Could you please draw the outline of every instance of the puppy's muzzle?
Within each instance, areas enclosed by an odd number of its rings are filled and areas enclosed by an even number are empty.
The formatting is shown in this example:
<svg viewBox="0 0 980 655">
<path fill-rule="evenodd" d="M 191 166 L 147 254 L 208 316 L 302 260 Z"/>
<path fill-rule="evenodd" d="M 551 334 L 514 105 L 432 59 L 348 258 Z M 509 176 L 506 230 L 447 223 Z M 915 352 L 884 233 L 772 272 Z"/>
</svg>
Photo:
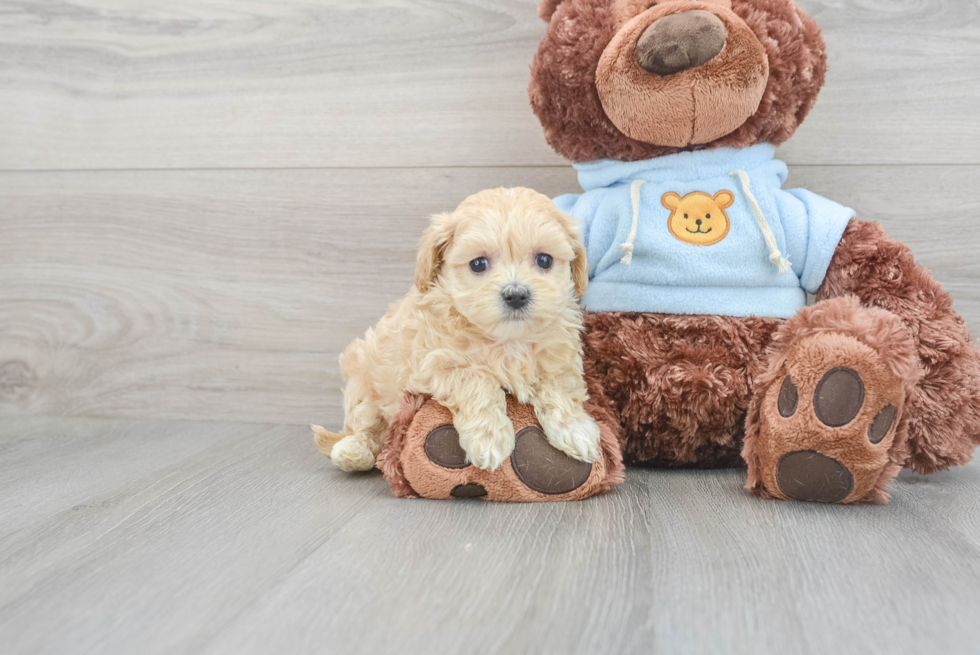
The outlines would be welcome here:
<svg viewBox="0 0 980 655">
<path fill-rule="evenodd" d="M 504 287 L 501 292 L 501 298 L 508 307 L 514 310 L 519 310 L 525 308 L 529 303 L 531 299 L 531 293 L 529 289 L 523 285 L 511 284 Z"/>
</svg>

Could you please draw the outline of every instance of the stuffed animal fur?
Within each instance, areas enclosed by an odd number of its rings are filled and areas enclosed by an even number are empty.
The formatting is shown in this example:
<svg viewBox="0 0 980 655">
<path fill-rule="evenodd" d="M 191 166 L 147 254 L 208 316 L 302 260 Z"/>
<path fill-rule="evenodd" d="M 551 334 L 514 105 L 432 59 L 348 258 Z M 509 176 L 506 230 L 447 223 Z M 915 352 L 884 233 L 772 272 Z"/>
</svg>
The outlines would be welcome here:
<svg viewBox="0 0 980 655">
<path fill-rule="evenodd" d="M 585 193 L 556 198 L 559 208 L 584 221 L 590 271 L 585 340 L 586 372 L 620 417 L 626 463 L 670 467 L 748 467 L 747 488 L 761 497 L 844 503 L 887 501 L 889 483 L 903 466 L 925 474 L 968 462 L 980 439 L 980 355 L 950 297 L 902 244 L 889 238 L 879 224 L 858 220 L 853 211 L 804 190 L 782 190 L 787 168 L 773 157 L 773 148 L 787 140 L 809 112 L 825 79 L 826 55 L 818 25 L 791 0 L 544 0 L 539 14 L 549 24 L 531 68 L 530 99 L 551 146 L 575 164 Z M 806 306 L 806 291 L 815 295 L 816 303 Z"/>
</svg>

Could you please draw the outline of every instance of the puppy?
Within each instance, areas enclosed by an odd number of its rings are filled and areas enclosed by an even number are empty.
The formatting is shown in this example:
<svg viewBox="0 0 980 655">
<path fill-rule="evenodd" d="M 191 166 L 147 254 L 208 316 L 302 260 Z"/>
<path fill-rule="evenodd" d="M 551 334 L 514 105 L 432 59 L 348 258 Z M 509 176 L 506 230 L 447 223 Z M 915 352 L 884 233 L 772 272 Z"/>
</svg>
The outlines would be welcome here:
<svg viewBox="0 0 980 655">
<path fill-rule="evenodd" d="M 466 199 L 453 213 L 435 215 L 422 237 L 417 257 L 415 283 L 408 296 L 393 305 L 377 325 L 347 347 L 339 360 L 346 383 L 344 395 L 345 419 L 342 435 L 313 426 L 317 448 L 343 470 L 370 470 L 381 449 L 384 434 L 406 391 L 428 394 L 452 412 L 460 444 L 473 466 L 494 470 L 512 453 L 516 433 L 506 413 L 505 392 L 532 406 L 548 440 L 556 448 L 584 462 L 599 460 L 599 428 L 582 407 L 587 398 L 581 351 L 582 312 L 576 300 L 587 286 L 588 266 L 576 223 L 557 209 L 549 198 L 526 188 L 484 190 Z"/>
</svg>

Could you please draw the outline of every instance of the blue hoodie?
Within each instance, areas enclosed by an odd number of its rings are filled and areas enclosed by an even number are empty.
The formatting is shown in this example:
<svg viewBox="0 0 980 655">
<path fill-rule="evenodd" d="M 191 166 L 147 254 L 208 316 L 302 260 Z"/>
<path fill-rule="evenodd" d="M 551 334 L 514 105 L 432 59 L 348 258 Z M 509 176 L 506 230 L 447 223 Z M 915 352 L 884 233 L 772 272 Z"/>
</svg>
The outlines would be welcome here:
<svg viewBox="0 0 980 655">
<path fill-rule="evenodd" d="M 584 193 L 563 195 L 554 200 L 559 209 L 582 222 L 589 265 L 590 284 L 581 302 L 591 312 L 619 311 L 789 318 L 806 304 L 806 290 L 814 294 L 822 282 L 844 230 L 854 211 L 803 189 L 781 190 L 787 175 L 786 164 L 774 158 L 775 148 L 767 143 L 743 149 L 724 148 L 682 153 L 636 162 L 601 160 L 575 165 Z"/>
</svg>

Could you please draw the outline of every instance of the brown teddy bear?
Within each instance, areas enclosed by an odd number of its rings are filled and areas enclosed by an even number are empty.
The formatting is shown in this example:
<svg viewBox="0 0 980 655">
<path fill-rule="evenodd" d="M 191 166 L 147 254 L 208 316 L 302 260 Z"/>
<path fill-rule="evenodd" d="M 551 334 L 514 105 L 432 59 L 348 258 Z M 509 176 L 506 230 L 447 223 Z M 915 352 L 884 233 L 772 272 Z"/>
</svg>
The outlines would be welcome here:
<svg viewBox="0 0 980 655">
<path fill-rule="evenodd" d="M 445 410 L 422 398 L 408 398 L 378 463 L 400 495 L 474 496 L 502 500 L 579 499 L 621 480 L 617 438 L 627 464 L 666 467 L 748 467 L 747 488 L 762 497 L 840 503 L 887 501 L 887 485 L 903 466 L 926 474 L 968 461 L 980 440 L 980 357 L 949 297 L 903 245 L 889 238 L 879 224 L 856 220 L 854 211 L 804 190 L 782 190 L 787 167 L 774 158 L 775 147 L 789 138 L 810 110 L 824 81 L 826 58 L 819 28 L 790 0 L 543 0 L 538 11 L 549 27 L 531 66 L 530 101 L 552 147 L 575 164 L 584 193 L 555 198 L 558 207 L 583 222 L 590 269 L 586 295 L 585 370 L 591 396 L 589 410 L 603 427 L 603 460 L 590 468 L 519 443 L 512 460 L 496 472 L 478 471 L 460 459 Z M 510 404 L 515 429 L 534 425 L 525 408 Z M 561 482 L 551 489 L 533 481 L 548 480 L 551 470 Z"/>
<path fill-rule="evenodd" d="M 980 440 L 980 356 L 949 296 L 903 245 L 889 238 L 879 224 L 858 221 L 852 211 L 803 190 L 782 191 L 786 167 L 772 158 L 773 147 L 787 140 L 808 114 L 824 81 L 826 58 L 819 27 L 791 0 L 543 0 L 538 13 L 549 24 L 531 68 L 530 99 L 551 146 L 576 164 L 585 194 L 556 198 L 558 206 L 586 223 L 590 272 L 585 341 L 587 374 L 616 409 L 623 427 L 626 463 L 672 467 L 748 467 L 747 488 L 763 497 L 846 503 L 888 500 L 887 485 L 903 466 L 925 474 L 967 462 Z M 709 196 L 685 212 L 689 192 Z M 814 293 L 817 303 L 805 307 L 805 292 Z"/>
</svg>

